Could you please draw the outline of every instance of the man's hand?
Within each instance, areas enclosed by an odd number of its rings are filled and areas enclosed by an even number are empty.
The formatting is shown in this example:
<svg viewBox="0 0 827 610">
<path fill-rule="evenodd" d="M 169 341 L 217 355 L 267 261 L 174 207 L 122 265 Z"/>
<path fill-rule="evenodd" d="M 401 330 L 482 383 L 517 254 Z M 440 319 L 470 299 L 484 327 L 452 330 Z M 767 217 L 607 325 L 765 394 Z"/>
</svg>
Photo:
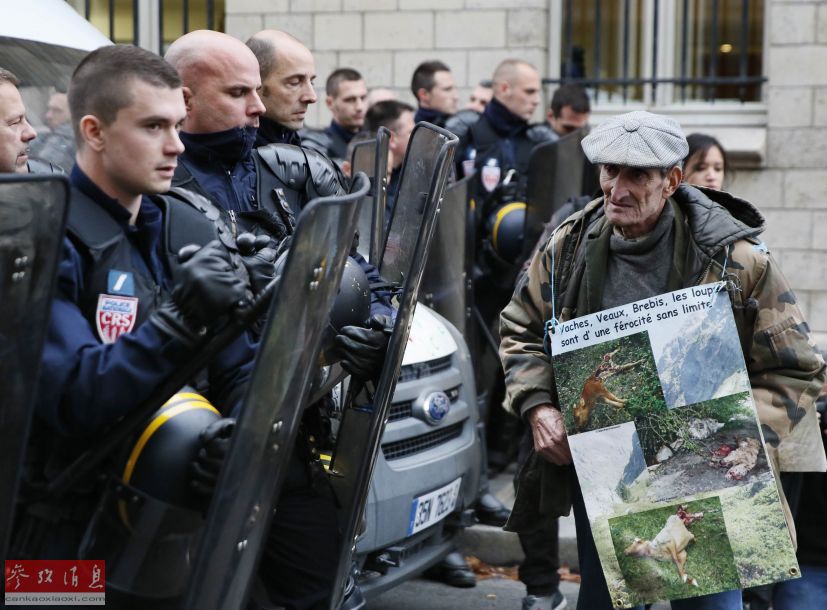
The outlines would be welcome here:
<svg viewBox="0 0 827 610">
<path fill-rule="evenodd" d="M 572 464 L 572 459 L 562 413 L 549 404 L 535 406 L 526 414 L 532 430 L 535 451 L 547 460 L 558 465 Z"/>
<path fill-rule="evenodd" d="M 341 364 L 342 368 L 353 376 L 362 380 L 377 379 L 381 372 L 388 343 L 393 324 L 389 316 L 373 315 L 368 323 L 368 328 L 353 326 L 344 326 L 334 340 L 337 348 L 342 357 Z"/>
<path fill-rule="evenodd" d="M 191 465 L 191 488 L 201 499 L 206 507 L 215 489 L 220 471 L 227 454 L 235 424 L 235 418 L 223 418 L 210 423 L 200 434 L 199 439 L 201 446 Z"/>
<path fill-rule="evenodd" d="M 256 236 L 251 233 L 242 233 L 237 237 L 236 242 L 244 265 L 247 270 L 254 295 L 258 294 L 275 278 L 275 264 L 278 254 L 277 250 L 270 247 L 270 238 L 263 235 Z"/>
<path fill-rule="evenodd" d="M 214 240 L 200 248 L 193 245 L 182 248 L 178 254 L 181 264 L 175 286 L 172 292 L 172 298 L 187 320 L 201 326 L 207 326 L 217 318 L 228 313 L 234 306 L 245 298 L 248 286 L 232 269 L 229 254 L 218 241 Z"/>
</svg>

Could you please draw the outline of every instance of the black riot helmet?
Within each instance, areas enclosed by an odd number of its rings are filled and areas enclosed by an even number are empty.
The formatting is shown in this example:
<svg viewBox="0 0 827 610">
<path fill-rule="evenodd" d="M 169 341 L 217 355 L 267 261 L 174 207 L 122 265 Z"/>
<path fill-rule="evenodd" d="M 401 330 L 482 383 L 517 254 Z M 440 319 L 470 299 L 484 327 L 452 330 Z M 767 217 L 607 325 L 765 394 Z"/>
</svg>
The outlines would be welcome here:
<svg viewBox="0 0 827 610">
<path fill-rule="evenodd" d="M 329 321 L 322 340 L 321 364 L 328 365 L 339 359 L 334 355 L 333 340 L 343 327 L 351 325 L 364 326 L 370 316 L 370 288 L 368 279 L 364 271 L 355 259 L 348 257 L 344 268 L 341 282 L 331 310 Z"/>
<path fill-rule="evenodd" d="M 126 461 L 121 477 L 124 483 L 153 498 L 172 506 L 197 510 L 200 502 L 190 488 L 190 469 L 200 447 L 199 435 L 207 426 L 222 416 L 203 396 L 185 388 L 176 394 L 155 413 L 137 439 Z M 123 522 L 129 527 L 134 520 L 125 502 L 119 502 L 118 511 Z"/>
<path fill-rule="evenodd" d="M 523 247 L 526 212 L 526 204 L 522 202 L 510 202 L 495 209 L 487 218 L 486 227 L 492 251 L 503 261 L 515 265 L 521 262 Z"/>
</svg>

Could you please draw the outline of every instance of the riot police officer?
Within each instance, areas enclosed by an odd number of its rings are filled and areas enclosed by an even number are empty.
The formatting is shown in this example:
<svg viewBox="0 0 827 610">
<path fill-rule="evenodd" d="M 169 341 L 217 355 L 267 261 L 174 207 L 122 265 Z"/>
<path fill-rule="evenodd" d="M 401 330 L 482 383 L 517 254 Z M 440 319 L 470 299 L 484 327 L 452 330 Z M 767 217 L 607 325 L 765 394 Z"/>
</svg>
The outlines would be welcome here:
<svg viewBox="0 0 827 610">
<path fill-rule="evenodd" d="M 36 408 L 37 415 L 22 492 L 24 500 L 14 534 L 13 552 L 22 557 L 69 559 L 82 556 L 101 508 L 104 477 L 87 476 L 60 498 L 42 494 L 43 483 L 149 399 L 151 392 L 203 347 L 203 339 L 249 294 L 249 281 L 233 267 L 230 251 L 217 238 L 216 226 L 184 201 L 156 195 L 168 191 L 182 146 L 177 130 L 186 113 L 179 74 L 154 54 L 133 46 L 113 45 L 90 53 L 79 65 L 72 78 L 69 99 L 78 148 L 76 164 L 70 175 L 72 189 L 67 231 L 40 372 Z M 225 415 L 239 402 L 251 371 L 254 349 L 246 333 L 213 358 L 205 373 L 192 381 Z M 204 471 L 193 473 L 190 483 L 208 492 L 214 478 Z M 131 607 L 136 602 L 109 590 L 106 601 L 115 607 Z M 177 253 L 174 243 L 201 242 Z M 204 447 L 212 441 L 208 434 L 203 439 Z M 162 599 L 151 605 L 164 608 Z"/>
<path fill-rule="evenodd" d="M 28 167 L 30 143 L 34 140 L 37 134 L 28 121 L 26 115 L 26 109 L 18 89 L 19 81 L 15 75 L 7 70 L 0 68 L 0 117 L 2 121 L 0 125 L 0 172 L 10 173 L 14 172 L 25 173 L 29 171 Z"/>
<path fill-rule="evenodd" d="M 225 34 L 209 31 L 194 31 L 176 40 L 167 51 L 166 60 L 180 69 L 187 111 L 180 135 L 187 148 L 181 157 L 174 183 L 205 195 L 223 210 L 224 219 L 232 232 L 251 231 L 281 242 L 290 235 L 295 218 L 303 205 L 316 196 L 343 193 L 338 168 L 323 155 L 294 146 L 279 144 L 254 150 L 257 128 L 266 108 L 257 92 L 262 82 L 256 57 L 248 46 Z M 294 608 L 308 608 L 323 603 L 329 595 L 336 572 L 338 533 L 335 504 L 312 445 L 325 430 L 311 407 L 303 420 L 303 431 L 291 460 L 259 568 L 259 585 L 253 589 L 253 600 L 261 607 L 279 605 Z M 375 329 L 348 326 L 341 330 L 337 341 L 347 349 L 343 350 L 343 366 L 351 372 L 369 376 L 381 365 L 387 336 Z M 286 111 L 292 129 L 300 128 L 305 111 Z M 300 108 L 309 97 L 293 96 L 290 109 Z M 371 311 L 388 311 L 377 295 Z M 299 82 L 311 82 L 306 72 Z"/>
<path fill-rule="evenodd" d="M 420 64 L 413 73 L 411 84 L 411 90 L 418 103 L 418 108 L 413 122 L 427 121 L 443 128 L 447 119 L 457 112 L 459 98 L 452 73 L 449 67 L 441 61 L 427 61 Z"/>
<path fill-rule="evenodd" d="M 304 129 L 299 132 L 303 146 L 322 153 L 341 164 L 346 158 L 347 145 L 364 125 L 367 106 L 367 88 L 364 80 L 359 72 L 351 68 L 338 68 L 331 73 L 326 82 L 326 94 L 325 103 L 332 115 L 330 125 L 322 130 Z M 281 66 L 283 54 L 279 53 L 279 66 Z"/>
</svg>

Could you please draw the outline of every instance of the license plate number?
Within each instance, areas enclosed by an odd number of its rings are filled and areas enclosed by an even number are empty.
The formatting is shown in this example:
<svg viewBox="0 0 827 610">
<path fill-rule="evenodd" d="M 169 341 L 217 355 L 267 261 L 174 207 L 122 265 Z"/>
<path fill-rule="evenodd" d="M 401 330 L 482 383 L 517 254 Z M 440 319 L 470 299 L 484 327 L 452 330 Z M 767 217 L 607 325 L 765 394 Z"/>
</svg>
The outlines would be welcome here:
<svg viewBox="0 0 827 610">
<path fill-rule="evenodd" d="M 408 530 L 407 535 L 412 535 L 440 521 L 453 511 L 456 505 L 461 483 L 461 477 L 438 489 L 418 497 L 412 501 Z"/>
</svg>

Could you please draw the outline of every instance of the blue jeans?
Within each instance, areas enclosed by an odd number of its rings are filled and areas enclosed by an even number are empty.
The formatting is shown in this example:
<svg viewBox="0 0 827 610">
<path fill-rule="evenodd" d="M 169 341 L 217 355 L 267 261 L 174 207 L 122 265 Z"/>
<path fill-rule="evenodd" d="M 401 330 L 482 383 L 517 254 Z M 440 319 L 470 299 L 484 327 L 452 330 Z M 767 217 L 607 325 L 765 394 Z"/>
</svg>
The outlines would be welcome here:
<svg viewBox="0 0 827 610">
<path fill-rule="evenodd" d="M 773 606 L 775 610 L 786 610 L 813 609 L 822 608 L 827 602 L 827 566 L 820 566 L 801 564 L 802 577 L 798 579 L 785 581 L 775 584 L 773 591 Z"/>
<path fill-rule="evenodd" d="M 584 503 L 576 477 L 573 477 L 572 495 L 580 569 L 582 578 L 576 610 L 614 610 L 592 535 Z M 736 590 L 670 602 L 673 610 L 743 610 L 741 590 Z M 643 610 L 643 606 L 636 606 L 631 610 Z M 801 609 L 811 606 L 796 606 Z"/>
</svg>

